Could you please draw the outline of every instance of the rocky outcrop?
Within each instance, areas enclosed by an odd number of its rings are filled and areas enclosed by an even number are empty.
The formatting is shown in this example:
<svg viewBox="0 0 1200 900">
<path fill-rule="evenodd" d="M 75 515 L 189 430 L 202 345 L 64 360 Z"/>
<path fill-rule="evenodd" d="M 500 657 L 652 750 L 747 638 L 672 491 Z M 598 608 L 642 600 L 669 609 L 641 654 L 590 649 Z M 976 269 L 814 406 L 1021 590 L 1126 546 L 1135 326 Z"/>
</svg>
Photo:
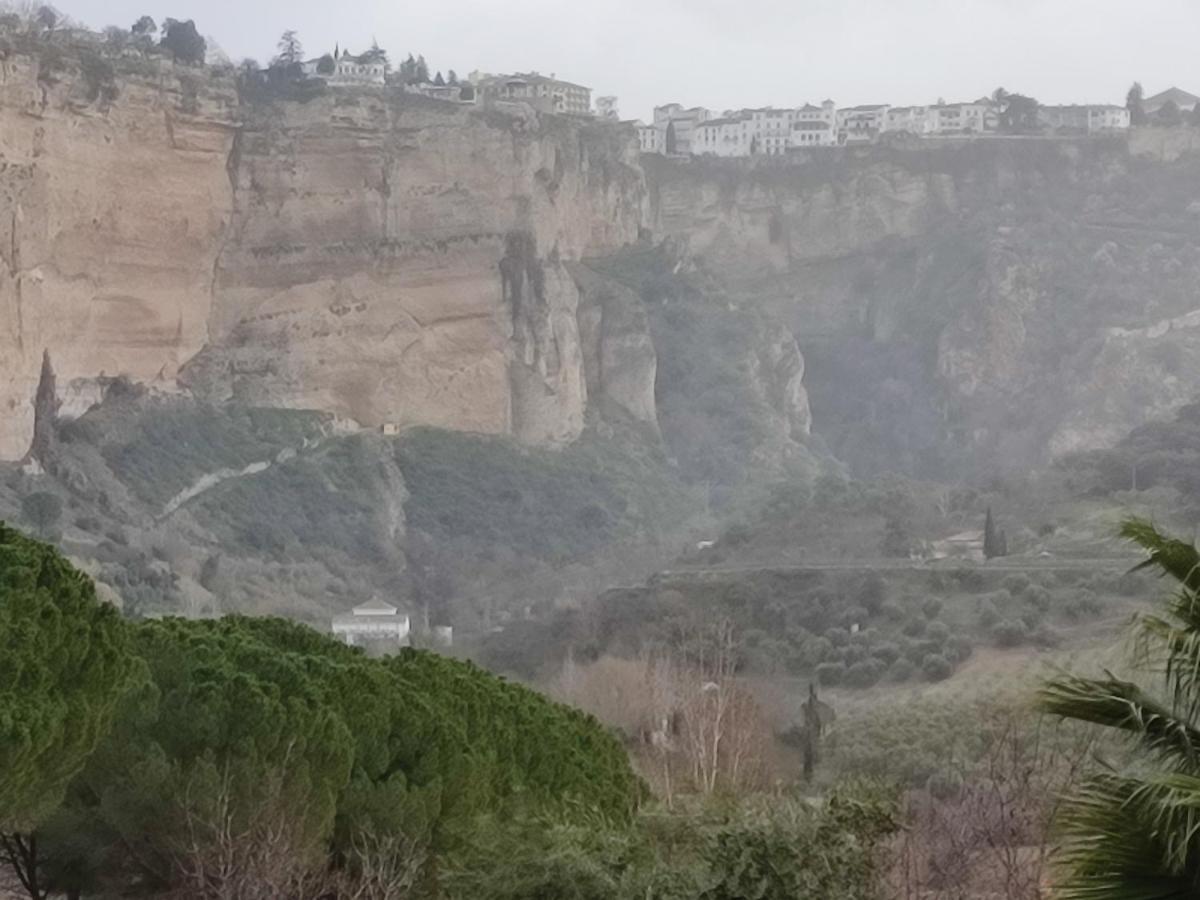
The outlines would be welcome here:
<svg viewBox="0 0 1200 900">
<path fill-rule="evenodd" d="M 87 396 L 82 380 L 118 375 L 186 387 L 203 399 L 328 411 L 366 426 L 423 424 L 516 436 L 533 444 L 571 441 L 582 428 L 587 397 L 574 282 L 564 265 L 585 255 L 604 254 L 636 239 L 644 216 L 645 188 L 631 133 L 618 128 L 538 115 L 524 107 L 478 110 L 386 91 L 328 91 L 301 103 L 260 99 L 239 107 L 230 82 L 170 65 L 117 77 L 114 92 L 92 97 L 83 74 L 66 66 L 50 85 L 33 57 L 15 57 L 0 68 L 0 398 L 6 414 L 0 433 L 0 458 L 21 456 L 30 445 L 33 391 L 43 349 L 51 349 L 63 390 Z"/>
<path fill-rule="evenodd" d="M 655 395 L 657 355 L 650 333 L 646 310 L 640 296 L 613 279 L 602 276 L 585 265 L 574 264 L 570 270 L 579 292 L 578 320 L 588 395 L 601 413 L 620 415 L 658 430 Z"/>
</svg>

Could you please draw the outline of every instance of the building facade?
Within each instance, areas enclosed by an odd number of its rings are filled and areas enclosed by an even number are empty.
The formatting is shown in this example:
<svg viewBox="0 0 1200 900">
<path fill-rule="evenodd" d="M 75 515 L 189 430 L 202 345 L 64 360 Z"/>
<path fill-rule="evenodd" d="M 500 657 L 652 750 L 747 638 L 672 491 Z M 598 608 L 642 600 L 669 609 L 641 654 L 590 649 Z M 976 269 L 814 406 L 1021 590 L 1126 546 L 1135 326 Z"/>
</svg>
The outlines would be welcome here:
<svg viewBox="0 0 1200 900">
<path fill-rule="evenodd" d="M 928 106 L 909 106 L 907 107 L 890 107 L 884 119 L 883 132 L 924 136 L 934 133 L 936 128 L 936 117 Z"/>
<path fill-rule="evenodd" d="M 403 646 L 408 645 L 410 632 L 410 620 L 408 615 L 400 613 L 396 607 L 376 598 L 352 609 L 350 613 L 337 616 L 332 619 L 332 631 L 334 635 L 342 638 L 346 644 L 353 646 L 377 641 Z"/>
<path fill-rule="evenodd" d="M 678 102 L 654 108 L 654 126 L 663 132 L 663 152 L 669 154 L 681 154 L 686 155 L 692 153 L 692 136 L 696 126 L 712 118 L 712 114 L 708 109 L 701 107 L 683 108 Z"/>
<path fill-rule="evenodd" d="M 329 86 L 384 86 L 386 82 L 386 65 L 384 61 L 369 53 L 356 56 L 347 51 L 335 50 L 333 56 L 310 60 L 301 64 L 302 70 L 306 76 L 323 79 Z"/>
<path fill-rule="evenodd" d="M 887 117 L 890 106 L 886 104 L 865 105 L 841 109 L 837 111 L 839 143 L 848 144 L 873 142 L 886 127 Z"/>
<path fill-rule="evenodd" d="M 553 76 L 545 76 L 535 73 L 496 76 L 480 75 L 475 86 L 483 101 L 517 101 L 524 102 L 541 112 L 585 116 L 591 114 L 591 89 L 558 79 Z"/>
<path fill-rule="evenodd" d="M 960 103 L 940 104 L 930 107 L 933 125 L 931 133 L 942 136 L 973 135 L 994 132 L 998 129 L 998 114 L 991 103 L 980 101 L 971 103 Z"/>
<path fill-rule="evenodd" d="M 826 100 L 819 106 L 808 104 L 792 110 L 789 145 L 790 149 L 817 147 L 836 146 L 838 139 L 837 112 L 833 100 Z"/>
<path fill-rule="evenodd" d="M 1092 134 L 1119 133 L 1129 129 L 1131 121 L 1129 110 L 1124 107 L 1113 105 L 1061 105 L 1059 106 L 1041 106 L 1038 111 L 1039 123 L 1052 130 L 1067 132 Z"/>
<path fill-rule="evenodd" d="M 665 133 L 654 125 L 637 120 L 633 123 L 638 136 L 640 152 L 661 154 L 665 153 L 664 137 Z"/>
</svg>

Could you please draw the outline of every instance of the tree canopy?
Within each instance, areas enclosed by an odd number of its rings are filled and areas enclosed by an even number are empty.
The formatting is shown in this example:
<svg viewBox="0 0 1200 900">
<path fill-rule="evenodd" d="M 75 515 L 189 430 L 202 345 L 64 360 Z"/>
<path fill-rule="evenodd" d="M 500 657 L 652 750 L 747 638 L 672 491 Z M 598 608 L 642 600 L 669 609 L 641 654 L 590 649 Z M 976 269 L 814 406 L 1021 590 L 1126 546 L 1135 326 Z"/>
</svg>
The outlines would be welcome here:
<svg viewBox="0 0 1200 900">
<path fill-rule="evenodd" d="M 303 48 L 296 31 L 287 29 L 281 36 L 277 46 L 278 52 L 276 62 L 285 66 L 290 66 L 302 62 L 303 58 Z"/>
<path fill-rule="evenodd" d="M 69 781 L 78 773 L 109 726 L 122 693 L 128 686 L 135 665 L 120 616 L 114 608 L 97 600 L 92 582 L 74 569 L 52 548 L 28 539 L 0 523 L 0 705 L 0 830 L 9 831 L 35 827 L 60 801 Z"/>
<path fill-rule="evenodd" d="M 179 62 L 191 65 L 199 65 L 204 62 L 207 48 L 206 41 L 198 32 L 193 20 L 181 21 L 169 18 L 164 21 L 160 46 L 171 54 Z"/>
<path fill-rule="evenodd" d="M 370 842 L 414 842 L 432 854 L 453 848 L 479 817 L 520 812 L 601 815 L 608 821 L 628 823 L 644 792 L 619 742 L 591 717 L 463 663 L 416 650 L 377 660 L 304 626 L 277 619 L 122 621 L 116 610 L 97 601 L 93 584 L 50 548 L 0 526 L 0 767 L 0 833 L 20 832 L 21 847 L 38 847 L 25 864 L 52 890 L 113 888 L 132 871 L 146 885 L 204 896 L 249 896 L 265 884 L 284 884 L 356 858 Z M 241 881 L 216 883 L 216 872 L 235 872 Z"/>
</svg>

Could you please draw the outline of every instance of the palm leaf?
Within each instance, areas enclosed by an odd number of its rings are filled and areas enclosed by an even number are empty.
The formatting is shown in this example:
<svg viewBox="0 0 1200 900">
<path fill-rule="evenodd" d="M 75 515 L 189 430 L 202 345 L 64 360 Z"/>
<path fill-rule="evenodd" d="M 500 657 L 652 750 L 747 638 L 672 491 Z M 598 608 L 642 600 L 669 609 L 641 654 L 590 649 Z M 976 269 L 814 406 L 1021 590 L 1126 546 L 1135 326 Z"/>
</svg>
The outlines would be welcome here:
<svg viewBox="0 0 1200 900">
<path fill-rule="evenodd" d="M 1104 679 L 1092 679 L 1066 675 L 1045 683 L 1038 692 L 1036 702 L 1041 710 L 1050 714 L 1120 730 L 1134 738 L 1145 750 L 1200 772 L 1200 731 L 1144 691 L 1134 683 L 1120 680 L 1110 674 Z"/>
<path fill-rule="evenodd" d="M 1194 591 L 1200 588 L 1200 553 L 1193 544 L 1164 535 L 1147 519 L 1131 518 L 1123 521 L 1119 535 L 1146 550 L 1149 555 L 1147 560 L 1135 567 L 1133 572 L 1154 567 L 1178 581 L 1187 588 Z"/>
</svg>

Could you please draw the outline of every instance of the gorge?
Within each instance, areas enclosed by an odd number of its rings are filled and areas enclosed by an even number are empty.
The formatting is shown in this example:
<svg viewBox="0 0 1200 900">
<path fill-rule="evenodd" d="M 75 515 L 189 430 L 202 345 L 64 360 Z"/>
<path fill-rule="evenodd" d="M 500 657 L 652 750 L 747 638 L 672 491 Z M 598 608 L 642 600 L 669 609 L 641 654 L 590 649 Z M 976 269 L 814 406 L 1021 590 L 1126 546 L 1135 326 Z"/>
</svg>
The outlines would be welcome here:
<svg viewBox="0 0 1200 900">
<path fill-rule="evenodd" d="M 249 499 L 239 526 L 237 490 L 287 492 L 319 483 L 360 505 L 346 511 L 385 560 L 377 578 L 406 577 L 405 520 L 414 514 L 404 455 L 378 436 L 422 427 L 514 441 L 512 465 L 560 466 L 552 454 L 574 446 L 585 457 L 601 445 L 644 468 L 666 493 L 701 489 L 718 504 L 766 475 L 813 479 L 821 472 L 976 480 L 1046 465 L 1064 454 L 1110 446 L 1142 423 L 1166 417 L 1192 399 L 1200 368 L 1194 287 L 1200 272 L 1200 202 L 1196 158 L 1144 133 L 1130 138 L 930 141 L 802 152 L 786 159 L 680 160 L 638 155 L 631 130 L 612 123 L 539 114 L 518 103 L 471 107 L 378 89 L 240 92 L 234 72 L 124 59 L 106 81 L 80 58 L 7 52 L 0 64 L 0 459 L 22 460 L 30 446 L 43 352 L 57 373 L 58 419 L 68 441 L 52 475 L 130 529 L 152 531 L 168 519 L 199 550 L 177 569 L 198 586 L 205 562 L 266 533 Z M 648 531 L 637 502 L 617 491 L 596 509 L 582 498 L 569 521 L 619 531 L 636 544 Z M 164 454 L 161 483 L 133 485 L 121 472 L 146 471 L 148 446 Z M 131 406 L 96 403 L 116 386 L 146 392 Z M 264 595 L 242 580 L 240 605 Z M 286 588 L 316 598 L 319 581 Z M 440 534 L 436 510 L 421 531 Z M 296 520 L 297 508 L 285 507 L 274 519 Z"/>
</svg>

